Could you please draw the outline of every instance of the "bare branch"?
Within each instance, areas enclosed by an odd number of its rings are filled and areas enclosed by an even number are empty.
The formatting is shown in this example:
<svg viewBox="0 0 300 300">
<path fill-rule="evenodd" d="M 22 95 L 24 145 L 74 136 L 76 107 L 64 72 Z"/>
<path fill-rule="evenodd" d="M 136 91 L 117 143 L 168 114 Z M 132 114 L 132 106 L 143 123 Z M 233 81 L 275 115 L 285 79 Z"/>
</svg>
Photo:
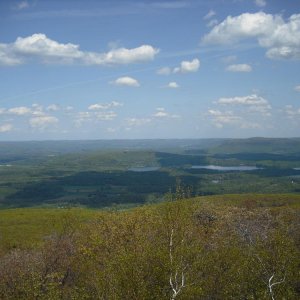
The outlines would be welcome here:
<svg viewBox="0 0 300 300">
<path fill-rule="evenodd" d="M 169 247 L 169 253 L 171 268 L 170 276 L 169 281 L 173 294 L 171 296 L 171 300 L 175 300 L 178 295 L 185 286 L 185 277 L 184 272 L 187 266 L 183 267 L 183 258 L 181 255 L 181 280 L 178 279 L 178 269 L 176 266 L 175 275 L 173 275 L 173 260 L 174 262 L 173 255 L 173 237 L 174 231 L 173 227 L 170 234 Z M 183 244 L 183 239 L 182 242 Z"/>
</svg>

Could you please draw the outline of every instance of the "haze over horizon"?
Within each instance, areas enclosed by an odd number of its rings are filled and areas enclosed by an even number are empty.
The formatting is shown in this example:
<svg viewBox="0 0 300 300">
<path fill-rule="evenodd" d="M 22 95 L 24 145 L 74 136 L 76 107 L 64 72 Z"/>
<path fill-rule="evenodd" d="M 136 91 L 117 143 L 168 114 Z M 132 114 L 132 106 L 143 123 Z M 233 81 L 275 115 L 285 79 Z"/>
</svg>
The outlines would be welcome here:
<svg viewBox="0 0 300 300">
<path fill-rule="evenodd" d="M 213 138 L 282 137 L 299 137 L 300 118 L 300 4 L 292 0 L 231 0 L 119 1 L 68 1 L 22 0 L 22 1 L 0 1 L 0 141 L 26 140 L 150 139 L 163 138 Z"/>
</svg>

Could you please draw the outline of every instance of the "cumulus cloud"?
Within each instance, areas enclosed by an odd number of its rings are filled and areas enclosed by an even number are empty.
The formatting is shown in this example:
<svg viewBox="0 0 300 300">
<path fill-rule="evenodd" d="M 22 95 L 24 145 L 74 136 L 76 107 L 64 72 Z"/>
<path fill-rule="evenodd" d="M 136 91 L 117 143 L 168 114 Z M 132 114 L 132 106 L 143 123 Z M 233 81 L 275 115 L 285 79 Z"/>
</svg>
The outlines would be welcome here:
<svg viewBox="0 0 300 300">
<path fill-rule="evenodd" d="M 169 82 L 167 86 L 169 88 L 174 88 L 172 89 L 176 88 L 174 89 L 179 88 L 179 85 L 175 82 Z"/>
<path fill-rule="evenodd" d="M 252 67 L 248 64 L 235 64 L 227 66 L 226 70 L 232 72 L 250 72 L 252 71 Z"/>
<path fill-rule="evenodd" d="M 247 112 L 254 113 L 258 113 L 266 117 L 271 116 L 271 110 L 272 108 L 268 100 L 262 97 L 255 94 L 239 97 L 221 98 L 215 103 L 222 105 L 239 106 L 243 106 L 248 108 Z"/>
<path fill-rule="evenodd" d="M 226 125 L 237 126 L 246 129 L 250 129 L 261 128 L 262 126 L 261 122 L 262 118 L 267 118 L 271 117 L 272 108 L 268 100 L 260 96 L 254 94 L 252 95 L 244 96 L 240 97 L 220 98 L 214 102 L 219 107 L 216 109 L 210 109 L 206 115 L 210 117 L 214 126 L 222 128 Z M 221 108 L 225 106 L 225 109 Z"/>
<path fill-rule="evenodd" d="M 30 118 L 29 123 L 32 128 L 34 128 L 42 130 L 48 128 L 48 127 L 52 127 L 58 123 L 59 121 L 56 117 L 52 116 L 38 116 L 36 117 Z"/>
<path fill-rule="evenodd" d="M 23 63 L 23 59 L 10 51 L 8 46 L 5 44 L 1 44 L 0 42 L 0 66 L 14 66 L 19 65 Z"/>
<path fill-rule="evenodd" d="M 214 27 L 208 34 L 203 37 L 202 42 L 205 44 L 230 44 L 244 39 L 255 38 L 260 46 L 267 49 L 266 56 L 271 59 L 300 59 L 300 14 L 294 14 L 286 21 L 279 15 L 267 14 L 263 12 L 258 12 L 256 13 L 245 13 L 235 17 L 229 16 L 222 22 Z"/>
<path fill-rule="evenodd" d="M 121 77 L 117 79 L 113 82 L 115 85 L 122 86 L 139 87 L 140 86 L 139 82 L 135 79 L 131 77 L 127 76 L 123 77 Z"/>
<path fill-rule="evenodd" d="M 123 106 L 123 104 L 119 102 L 115 101 L 113 101 L 109 103 L 99 103 L 93 104 L 88 107 L 89 110 L 106 110 L 111 108 Z"/>
<path fill-rule="evenodd" d="M 218 128 L 222 128 L 225 126 L 237 126 L 243 129 L 257 129 L 262 127 L 259 123 L 249 121 L 242 117 L 235 114 L 231 111 L 226 111 L 214 110 L 212 109 L 208 111 L 207 115 L 211 117 L 213 125 Z"/>
<path fill-rule="evenodd" d="M 259 7 L 263 7 L 267 5 L 265 4 L 267 4 L 265 0 L 255 0 L 255 4 Z"/>
<path fill-rule="evenodd" d="M 21 106 L 20 107 L 16 107 L 8 109 L 7 111 L 8 113 L 21 116 L 22 115 L 26 115 L 32 113 L 31 109 L 27 107 Z"/>
<path fill-rule="evenodd" d="M 75 118 L 74 121 L 76 126 L 78 127 L 82 126 L 83 123 L 91 122 L 95 123 L 99 121 L 109 121 L 113 120 L 118 116 L 116 112 L 112 110 L 112 109 L 123 106 L 123 104 L 119 102 L 115 101 L 113 101 L 109 103 L 97 103 L 89 105 L 88 108 L 89 111 L 82 111 L 75 114 Z"/>
<path fill-rule="evenodd" d="M 49 111 L 56 111 L 60 110 L 60 106 L 56 104 L 52 104 L 46 107 L 48 108 L 45 108 Z"/>
<path fill-rule="evenodd" d="M 159 108 L 156 108 L 156 112 L 152 115 L 154 118 L 162 119 L 169 118 L 180 118 L 180 116 L 175 114 L 171 114 L 166 111 L 165 108 L 161 107 L 157 107 Z"/>
<path fill-rule="evenodd" d="M 161 68 L 157 70 L 157 74 L 162 75 L 170 75 L 172 72 L 171 68 L 167 67 L 162 67 L 164 68 Z"/>
<path fill-rule="evenodd" d="M 75 63 L 87 65 L 111 65 L 124 64 L 139 63 L 153 60 L 159 50 L 149 45 L 142 45 L 136 48 L 129 49 L 125 48 L 121 48 L 113 49 L 106 53 L 90 52 L 80 50 L 79 45 L 69 43 L 63 44 L 49 38 L 44 34 L 39 33 L 26 37 L 18 37 L 15 42 L 8 44 L 0 44 L 0 65 L 4 65 L 11 66 L 21 64 L 33 59 L 43 63 L 51 63 L 68 64 Z"/>
<path fill-rule="evenodd" d="M 217 102 L 218 104 L 229 105 L 246 105 L 251 106 L 255 105 L 264 106 L 269 105 L 269 104 L 268 100 L 267 100 L 262 97 L 255 94 L 254 94 L 246 96 L 238 97 L 220 98 Z"/>
<path fill-rule="evenodd" d="M 232 111 L 227 111 L 223 112 L 219 110 L 215 110 L 212 109 L 208 110 L 208 115 L 212 117 L 212 120 L 215 127 L 219 128 L 223 128 L 225 124 L 236 124 L 241 122 L 242 120 L 242 118 L 238 116 L 235 116 Z"/>
<path fill-rule="evenodd" d="M 8 132 L 12 130 L 13 128 L 12 124 L 2 124 L 4 125 L 0 125 L 0 133 Z"/>
<path fill-rule="evenodd" d="M 168 117 L 169 114 L 166 112 L 164 108 L 157 108 L 156 111 L 157 112 L 153 114 L 154 117 L 161 118 Z"/>
<path fill-rule="evenodd" d="M 174 68 L 173 72 L 176 73 L 182 73 L 197 72 L 200 66 L 200 60 L 196 58 L 191 61 L 182 61 L 179 67 Z"/>
</svg>

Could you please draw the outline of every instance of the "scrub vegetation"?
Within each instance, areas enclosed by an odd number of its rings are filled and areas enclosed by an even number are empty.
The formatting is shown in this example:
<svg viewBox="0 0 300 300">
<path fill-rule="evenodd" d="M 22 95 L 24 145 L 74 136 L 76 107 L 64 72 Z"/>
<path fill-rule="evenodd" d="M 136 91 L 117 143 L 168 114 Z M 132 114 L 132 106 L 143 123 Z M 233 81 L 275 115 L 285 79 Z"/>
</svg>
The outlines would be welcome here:
<svg viewBox="0 0 300 300">
<path fill-rule="evenodd" d="M 299 299 L 300 238 L 299 233 L 299 195 L 234 195 L 201 197 L 190 199 L 178 199 L 185 196 L 185 191 L 179 188 L 175 194 L 169 194 L 166 202 L 123 211 L 115 210 L 61 209 L 25 209 L 3 210 L 0 213 L 1 218 L 0 299 Z"/>
</svg>

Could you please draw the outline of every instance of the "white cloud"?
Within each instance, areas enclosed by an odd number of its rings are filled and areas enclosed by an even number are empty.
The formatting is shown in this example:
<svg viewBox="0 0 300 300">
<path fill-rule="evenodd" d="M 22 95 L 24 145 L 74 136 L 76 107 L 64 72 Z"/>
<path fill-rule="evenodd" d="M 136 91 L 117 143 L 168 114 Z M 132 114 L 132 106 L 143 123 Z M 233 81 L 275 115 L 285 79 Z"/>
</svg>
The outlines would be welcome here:
<svg viewBox="0 0 300 300">
<path fill-rule="evenodd" d="M 294 90 L 298 92 L 300 92 L 300 85 L 296 86 L 295 86 Z"/>
<path fill-rule="evenodd" d="M 272 115 L 271 112 L 271 107 L 268 103 L 267 105 L 254 105 L 249 107 L 248 110 L 249 113 L 258 113 L 263 116 L 266 117 L 270 117 Z"/>
<path fill-rule="evenodd" d="M 21 57 L 17 57 L 14 53 L 11 52 L 9 48 L 6 44 L 1 44 L 0 42 L 0 66 L 14 66 L 19 65 L 23 63 L 23 59 Z"/>
<path fill-rule="evenodd" d="M 32 128 L 35 128 L 43 130 L 44 129 L 48 127 L 54 126 L 55 125 L 59 122 L 57 118 L 52 116 L 38 116 L 36 117 L 30 118 L 29 123 Z"/>
<path fill-rule="evenodd" d="M 264 99 L 264 98 L 254 94 L 251 95 L 239 97 L 224 98 L 220 98 L 217 102 L 218 104 L 227 105 L 244 105 L 251 106 L 255 105 L 264 106 L 269 106 L 269 104 L 268 100 Z"/>
<path fill-rule="evenodd" d="M 158 111 L 154 114 L 153 115 L 154 117 L 161 118 L 168 117 L 169 115 L 167 112 L 163 111 Z"/>
<path fill-rule="evenodd" d="M 185 73 L 194 72 L 198 71 L 198 70 L 200 66 L 200 60 L 198 59 L 194 59 L 191 61 L 182 61 L 179 67 L 174 68 L 173 72 L 176 73 Z"/>
<path fill-rule="evenodd" d="M 170 75 L 172 71 L 171 68 L 167 67 L 162 67 L 164 68 L 159 68 L 161 69 L 157 70 L 157 74 L 162 75 Z"/>
<path fill-rule="evenodd" d="M 2 133 L 7 132 L 12 130 L 13 128 L 12 124 L 2 124 L 4 125 L 0 125 L 0 133 Z"/>
<path fill-rule="evenodd" d="M 281 24 L 284 22 L 280 16 L 275 16 L 261 12 L 257 13 L 244 13 L 240 15 L 235 17 L 229 16 L 222 22 L 213 28 L 208 34 L 203 37 L 203 42 L 211 44 L 229 44 L 238 40 L 247 38 L 252 37 L 260 37 L 268 34 L 272 34 L 276 26 Z"/>
<path fill-rule="evenodd" d="M 246 129 L 250 129 L 261 128 L 266 125 L 266 118 L 272 117 L 272 108 L 268 100 L 262 97 L 255 94 L 239 97 L 219 98 L 215 103 L 219 107 L 216 109 L 211 109 L 207 112 L 207 116 L 211 118 L 213 125 L 219 128 L 223 128 L 225 125 L 229 125 Z M 230 110 L 224 110 L 220 107 L 230 107 Z"/>
<path fill-rule="evenodd" d="M 137 48 L 129 49 L 124 48 L 114 49 L 109 52 L 105 54 L 97 54 L 98 58 L 99 59 L 92 60 L 92 64 L 127 64 L 144 62 L 153 60 L 156 54 L 158 54 L 159 50 L 149 45 L 143 45 Z"/>
<path fill-rule="evenodd" d="M 32 112 L 30 108 L 22 106 L 20 107 L 16 107 L 8 109 L 8 111 L 7 112 L 11 114 L 20 115 L 18 116 L 30 114 Z"/>
<path fill-rule="evenodd" d="M 229 65 L 226 69 L 227 71 L 234 72 L 250 72 L 252 71 L 252 67 L 250 65 L 246 64 L 232 64 L 234 65 Z"/>
<path fill-rule="evenodd" d="M 78 45 L 70 43 L 64 44 L 48 38 L 45 34 L 39 33 L 26 37 L 18 37 L 14 43 L 8 44 L 0 44 L 0 65 L 5 65 L 9 66 L 21 64 L 31 59 L 35 59 L 40 62 L 45 63 L 53 63 L 68 64 L 75 63 L 87 65 L 104 65 L 127 64 L 144 62 L 153 60 L 159 50 L 149 45 L 142 45 L 139 47 L 131 49 L 123 48 L 113 49 L 106 53 L 90 52 L 80 50 Z"/>
<path fill-rule="evenodd" d="M 221 112 L 223 111 L 215 110 L 212 109 L 208 111 L 208 115 L 213 117 L 212 118 L 213 124 L 218 128 L 223 128 L 225 124 L 236 124 L 241 122 L 242 120 L 242 118 L 233 114 L 233 112 L 229 111 Z"/>
<path fill-rule="evenodd" d="M 272 108 L 268 100 L 262 97 L 255 94 L 239 97 L 224 98 L 221 98 L 216 102 L 217 104 L 235 106 L 241 106 L 248 107 L 248 113 L 258 113 L 264 116 L 264 117 L 268 117 L 271 116 L 271 110 Z"/>
<path fill-rule="evenodd" d="M 114 107 L 118 107 L 123 106 L 123 104 L 119 102 L 115 101 L 113 101 L 109 103 L 99 103 L 93 104 L 88 107 L 89 110 L 106 110 Z"/>
<path fill-rule="evenodd" d="M 36 103 L 32 104 L 32 106 L 33 110 L 31 112 L 33 116 L 44 116 L 46 115 L 43 110 L 43 106 L 40 105 Z"/>
<path fill-rule="evenodd" d="M 265 4 L 267 4 L 265 0 L 255 0 L 255 4 L 260 7 L 263 7 L 267 5 Z"/>
<path fill-rule="evenodd" d="M 235 17 L 229 16 L 222 22 L 214 27 L 208 34 L 203 37 L 202 42 L 205 44 L 230 44 L 244 39 L 255 38 L 260 46 L 267 49 L 266 56 L 271 59 L 300 59 L 300 14 L 293 14 L 286 22 L 281 16 L 277 15 L 267 14 L 263 12 L 258 12 L 256 13 L 245 13 Z"/>
<path fill-rule="evenodd" d="M 181 117 L 180 116 L 175 114 L 171 114 L 167 112 L 166 112 L 165 108 L 159 107 L 157 108 L 156 109 L 156 114 L 155 112 L 152 116 L 155 118 L 162 119 L 168 118 L 172 118 L 176 119 Z"/>
<path fill-rule="evenodd" d="M 127 76 L 123 77 L 121 77 L 117 79 L 113 82 L 116 85 L 120 86 L 124 86 L 139 87 L 140 86 L 139 82 L 135 79 L 131 77 Z"/>
<path fill-rule="evenodd" d="M 95 122 L 102 121 L 109 121 L 113 120 L 117 117 L 117 113 L 110 109 L 118 107 L 123 106 L 123 104 L 116 101 L 113 101 L 109 103 L 98 103 L 88 106 L 89 111 L 85 111 L 79 112 L 75 115 L 75 119 L 74 121 L 76 126 L 78 127 L 82 126 L 83 123 L 92 122 L 97 123 Z"/>
<path fill-rule="evenodd" d="M 203 18 L 205 20 L 207 20 L 211 18 L 216 15 L 216 12 L 214 10 L 210 10 Z"/>
<path fill-rule="evenodd" d="M 214 126 L 218 128 L 222 128 L 225 126 L 238 126 L 243 129 L 254 129 L 261 128 L 261 125 L 256 122 L 253 122 L 245 120 L 242 116 L 239 116 L 235 114 L 231 111 L 223 111 L 210 109 L 207 114 L 209 116 L 212 118 L 212 122 Z"/>
<path fill-rule="evenodd" d="M 49 105 L 46 109 L 49 111 L 56 111 L 60 110 L 60 106 L 56 104 L 53 104 Z"/>
<path fill-rule="evenodd" d="M 180 86 L 175 82 L 172 82 L 168 83 L 167 87 L 170 88 L 174 88 L 172 89 L 176 88 L 179 88 Z"/>
</svg>

